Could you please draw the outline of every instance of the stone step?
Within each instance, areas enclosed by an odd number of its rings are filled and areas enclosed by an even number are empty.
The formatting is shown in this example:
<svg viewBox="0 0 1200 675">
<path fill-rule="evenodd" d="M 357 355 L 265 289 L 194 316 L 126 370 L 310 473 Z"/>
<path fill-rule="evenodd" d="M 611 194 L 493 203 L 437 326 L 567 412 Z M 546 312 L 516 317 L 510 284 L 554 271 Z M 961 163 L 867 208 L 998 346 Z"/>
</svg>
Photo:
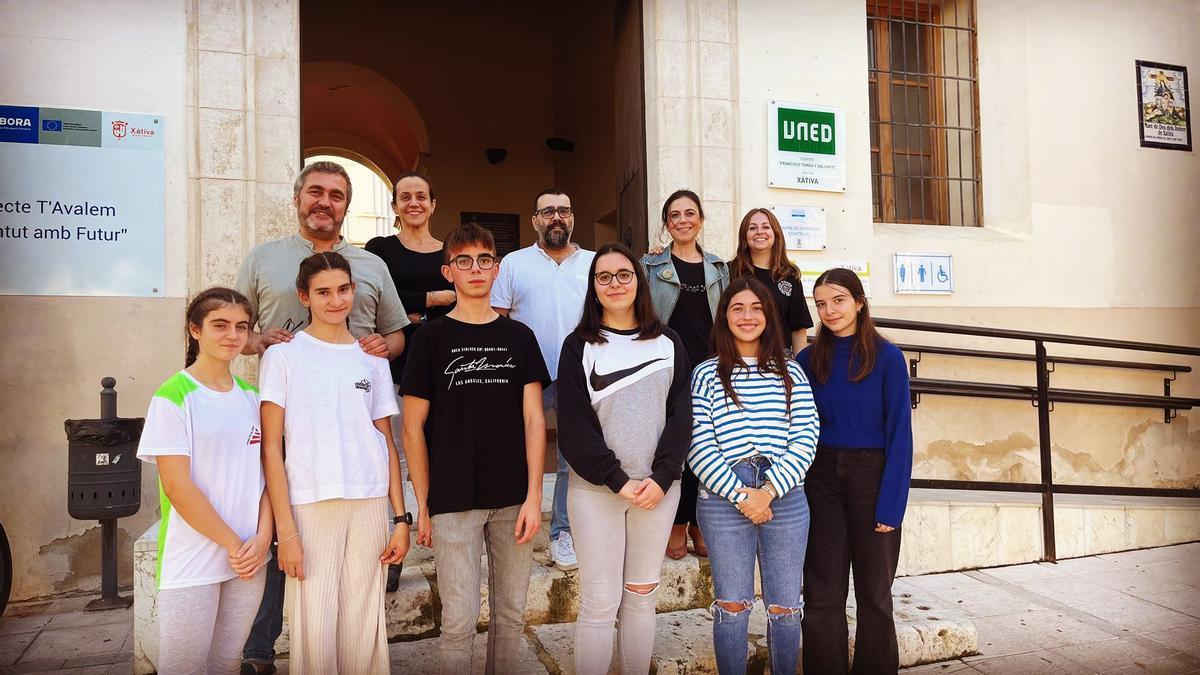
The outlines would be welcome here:
<svg viewBox="0 0 1200 675">
<path fill-rule="evenodd" d="M 946 607 L 935 608 L 925 604 L 926 598 L 897 596 L 896 623 L 901 666 L 906 667 L 953 659 L 977 653 L 977 636 L 974 626 L 963 616 Z M 650 671 L 659 675 L 684 675 L 717 673 L 712 641 L 712 618 L 707 608 L 659 613 L 656 625 L 656 643 Z M 575 623 L 550 623 L 527 627 L 518 673 L 565 675 L 575 674 L 574 657 Z M 437 672 L 437 638 L 391 644 L 390 651 L 393 672 Z M 747 644 L 748 672 L 765 673 L 768 662 L 766 635 L 767 616 L 761 603 L 756 603 L 751 615 Z M 474 672 L 483 673 L 486 635 L 482 633 L 476 636 L 474 648 Z M 850 643 L 853 652 L 854 622 L 850 616 Z M 613 664 L 617 663 L 614 644 Z"/>
</svg>

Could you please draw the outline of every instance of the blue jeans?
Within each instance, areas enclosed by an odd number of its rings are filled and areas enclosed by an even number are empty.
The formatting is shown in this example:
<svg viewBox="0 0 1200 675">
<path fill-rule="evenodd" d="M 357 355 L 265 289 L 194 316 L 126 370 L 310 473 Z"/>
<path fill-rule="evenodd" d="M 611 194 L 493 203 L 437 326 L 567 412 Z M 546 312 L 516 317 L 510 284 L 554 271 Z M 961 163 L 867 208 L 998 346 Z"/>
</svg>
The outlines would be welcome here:
<svg viewBox="0 0 1200 675">
<path fill-rule="evenodd" d="M 557 456 L 557 464 L 556 479 L 552 503 L 552 510 L 550 534 L 551 540 L 555 539 L 561 532 L 570 530 L 567 506 L 567 497 L 569 478 L 569 465 L 559 450 Z M 544 411 L 548 414 L 553 410 L 557 422 L 557 396 L 556 383 L 552 383 L 543 390 L 543 403 Z"/>
<path fill-rule="evenodd" d="M 243 650 L 243 660 L 264 663 L 273 663 L 275 659 L 274 646 L 282 631 L 284 590 L 287 577 L 278 567 L 276 546 L 271 545 L 271 558 L 265 565 L 265 584 L 262 599 Z"/>
<path fill-rule="evenodd" d="M 697 519 L 707 543 L 716 600 L 712 605 L 714 646 L 719 673 L 725 675 L 745 672 L 747 663 L 747 636 L 750 611 L 754 601 L 754 569 L 756 558 L 761 572 L 763 601 L 768 610 L 767 638 L 771 673 L 796 673 L 800 654 L 801 621 L 803 613 L 802 580 L 810 517 L 807 500 L 802 486 L 795 488 L 771 504 L 773 519 L 756 526 L 731 502 L 710 492 L 701 484 L 697 504 Z M 732 470 L 747 487 L 761 487 L 771 463 L 766 457 L 754 457 L 734 464 Z M 739 603 L 744 609 L 732 612 L 719 603 Z"/>
</svg>

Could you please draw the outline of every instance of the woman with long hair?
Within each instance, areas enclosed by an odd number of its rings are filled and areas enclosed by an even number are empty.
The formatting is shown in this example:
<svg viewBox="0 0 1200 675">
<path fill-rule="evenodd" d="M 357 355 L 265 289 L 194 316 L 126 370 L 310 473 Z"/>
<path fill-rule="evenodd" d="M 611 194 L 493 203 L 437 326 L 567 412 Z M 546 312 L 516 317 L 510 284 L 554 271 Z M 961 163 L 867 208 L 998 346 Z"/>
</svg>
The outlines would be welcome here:
<svg viewBox="0 0 1200 675">
<path fill-rule="evenodd" d="M 260 381 L 264 469 L 277 526 L 279 564 L 289 578 L 291 667 L 299 673 L 387 673 L 389 666 L 383 597 L 385 565 L 401 562 L 409 547 L 410 515 L 406 514 L 397 452 L 391 434 L 390 417 L 398 411 L 386 358 L 366 354 L 349 330 L 347 320 L 354 301 L 355 288 L 349 262 L 337 252 L 321 252 L 302 260 L 296 280 L 297 295 L 310 312 L 308 325 L 289 342 L 276 344 L 263 354 Z M 388 500 L 397 516 L 395 533 L 388 537 Z M 286 461 L 282 441 L 287 438 Z"/>
<path fill-rule="evenodd" d="M 801 282 L 800 271 L 787 257 L 784 236 L 778 220 L 770 209 L 758 207 L 749 210 L 742 219 L 738 232 L 738 245 L 736 255 L 729 263 L 730 275 L 734 278 L 748 276 L 756 278 L 770 289 L 779 315 L 779 323 L 789 340 L 788 346 L 792 354 L 797 354 L 807 345 L 807 331 L 813 324 Z"/>
<path fill-rule="evenodd" d="M 822 553 L 805 561 L 807 609 L 803 622 L 805 673 L 895 673 L 898 668 L 898 648 L 893 616 L 891 589 L 897 566 L 912 465 L 912 437 L 908 371 L 902 351 L 878 333 L 871 319 L 869 304 L 858 276 L 850 270 L 835 268 L 825 271 L 815 282 L 814 299 L 821 324 L 813 344 L 800 353 L 798 361 L 808 375 L 821 418 L 819 446 L 805 487 L 813 517 L 808 546 Z M 845 613 L 849 572 L 853 570 L 857 622 L 853 669 L 848 665 L 848 628 Z"/>
<path fill-rule="evenodd" d="M 632 252 L 621 243 L 602 245 L 593 259 L 580 323 L 564 343 L 559 364 L 559 444 L 571 468 L 567 507 L 575 536 L 581 581 L 581 603 L 575 642 L 576 671 L 582 674 L 608 674 L 612 652 L 616 619 L 621 674 L 639 674 L 648 672 L 655 639 L 655 600 L 663 554 L 680 497 L 680 478 L 691 435 L 690 369 L 684 347 L 674 331 L 662 326 L 653 309 L 645 277 Z"/>
<path fill-rule="evenodd" d="M 216 287 L 198 293 L 187 306 L 185 324 L 187 347 L 185 367 L 161 384 L 151 401 L 136 456 L 158 467 L 161 505 L 157 582 L 158 586 L 159 655 L 158 670 L 161 674 L 238 671 L 242 650 L 262 597 L 272 528 L 270 504 L 266 494 L 261 463 L 258 390 L 231 372 L 230 366 L 247 342 L 253 314 L 248 299 L 232 289 Z"/>
<path fill-rule="evenodd" d="M 680 189 L 671 194 L 664 203 L 662 210 L 662 232 L 670 235 L 670 242 L 666 248 L 644 255 L 641 262 L 644 269 L 654 309 L 660 319 L 680 337 L 691 364 L 697 364 L 709 357 L 709 333 L 716 315 L 719 299 L 729 282 L 728 267 L 718 256 L 702 250 L 699 239 L 705 220 L 700 197 L 690 190 Z M 691 536 L 697 556 L 707 556 L 707 548 L 696 518 L 696 505 L 698 481 L 693 473 L 685 468 L 681 484 L 681 496 L 666 551 L 668 558 L 680 559 L 687 555 L 687 538 Z"/>
<path fill-rule="evenodd" d="M 394 184 L 391 206 L 395 214 L 394 226 L 397 231 L 394 235 L 374 237 L 366 243 L 365 250 L 381 258 L 386 264 L 404 308 L 409 314 L 410 324 L 403 329 L 406 344 L 412 345 L 413 334 L 425 323 L 448 313 L 457 301 L 453 286 L 441 273 L 444 243 L 431 233 L 431 223 L 437 204 L 434 188 L 429 177 L 410 170 L 400 175 Z M 392 418 L 392 435 L 400 455 L 402 478 L 407 470 L 403 449 L 402 433 L 403 399 L 397 392 L 397 404 L 401 411 Z M 397 387 L 402 380 L 409 353 L 405 349 L 389 363 L 393 382 Z M 401 564 L 389 566 L 386 591 L 393 592 L 398 588 Z"/>
<path fill-rule="evenodd" d="M 796 673 L 800 643 L 800 620 L 804 606 L 801 588 L 809 526 L 809 512 L 803 486 L 814 453 L 820 426 L 807 381 L 801 368 L 786 356 L 782 332 L 770 325 L 777 320 L 769 289 L 753 278 L 739 277 L 722 294 L 712 334 L 714 356 L 697 366 L 692 375 L 693 433 L 687 461 L 701 482 L 696 514 L 707 539 L 714 588 L 713 637 L 719 673 L 723 675 L 746 672 L 748 622 L 755 595 L 755 561 L 761 573 L 762 594 L 768 617 L 767 635 L 771 672 Z"/>
</svg>

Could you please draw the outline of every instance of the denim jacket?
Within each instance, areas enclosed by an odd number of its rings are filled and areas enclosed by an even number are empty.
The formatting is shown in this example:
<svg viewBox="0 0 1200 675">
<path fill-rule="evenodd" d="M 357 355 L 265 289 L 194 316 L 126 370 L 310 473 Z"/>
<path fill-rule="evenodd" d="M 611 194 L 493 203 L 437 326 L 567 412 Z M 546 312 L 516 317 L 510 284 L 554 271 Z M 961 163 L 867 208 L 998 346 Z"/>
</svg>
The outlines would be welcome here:
<svg viewBox="0 0 1200 675">
<path fill-rule="evenodd" d="M 681 293 L 681 287 L 677 272 L 672 261 L 671 246 L 669 246 L 656 256 L 648 254 L 642 257 L 641 263 L 645 271 L 650 289 L 653 306 L 661 321 L 666 324 L 669 320 Z M 714 318 L 721 294 L 729 284 L 729 273 L 727 264 L 715 255 L 701 250 L 703 256 L 704 278 L 710 311 Z"/>
</svg>

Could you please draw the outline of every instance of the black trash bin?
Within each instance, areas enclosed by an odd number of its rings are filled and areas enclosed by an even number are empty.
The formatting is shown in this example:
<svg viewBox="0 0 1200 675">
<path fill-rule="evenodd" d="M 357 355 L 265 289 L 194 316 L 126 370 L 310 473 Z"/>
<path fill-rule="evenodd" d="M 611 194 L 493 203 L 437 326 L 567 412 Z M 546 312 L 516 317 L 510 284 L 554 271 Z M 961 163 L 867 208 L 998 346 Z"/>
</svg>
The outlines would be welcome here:
<svg viewBox="0 0 1200 675">
<path fill-rule="evenodd" d="M 141 463 L 135 455 L 144 423 L 144 418 L 97 419 L 67 420 L 65 425 L 69 449 L 68 482 L 68 513 L 74 518 L 84 520 L 100 520 L 133 516 L 139 510 L 141 494 Z"/>
<path fill-rule="evenodd" d="M 116 413 L 116 378 L 106 377 L 101 380 L 101 419 L 67 420 L 64 425 L 68 441 L 68 512 L 71 517 L 82 520 L 99 520 L 101 525 L 101 576 L 102 596 L 86 605 L 87 610 L 104 610 L 128 607 L 132 602 L 132 597 L 123 598 L 118 595 L 117 562 L 117 518 L 133 516 L 139 511 L 141 494 L 141 464 L 135 455 L 144 424 L 144 418 L 117 418 Z"/>
</svg>

